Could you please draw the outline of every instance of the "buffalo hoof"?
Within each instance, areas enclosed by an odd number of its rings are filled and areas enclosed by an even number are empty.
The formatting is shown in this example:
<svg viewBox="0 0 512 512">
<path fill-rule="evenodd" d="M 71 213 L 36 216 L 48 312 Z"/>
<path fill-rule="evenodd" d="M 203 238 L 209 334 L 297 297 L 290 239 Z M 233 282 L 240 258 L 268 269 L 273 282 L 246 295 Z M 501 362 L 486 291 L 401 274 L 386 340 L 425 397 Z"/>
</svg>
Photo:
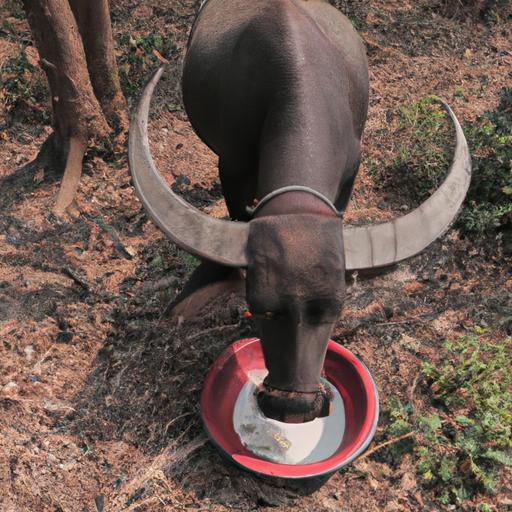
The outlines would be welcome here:
<svg viewBox="0 0 512 512">
<path fill-rule="evenodd" d="M 318 391 L 309 393 L 301 392 L 294 392 L 279 390 L 263 383 L 258 392 L 257 397 L 258 404 L 263 414 L 268 418 L 287 423 L 303 423 L 311 421 L 317 418 L 329 416 L 331 411 L 331 404 L 333 397 L 331 391 L 320 385 Z"/>
</svg>

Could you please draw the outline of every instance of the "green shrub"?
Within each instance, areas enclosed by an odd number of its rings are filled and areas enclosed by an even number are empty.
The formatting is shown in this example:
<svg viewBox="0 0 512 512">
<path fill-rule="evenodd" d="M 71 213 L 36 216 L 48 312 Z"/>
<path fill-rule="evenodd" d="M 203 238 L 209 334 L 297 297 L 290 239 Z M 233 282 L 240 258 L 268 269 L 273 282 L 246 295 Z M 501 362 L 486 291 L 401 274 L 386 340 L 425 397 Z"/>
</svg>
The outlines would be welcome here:
<svg viewBox="0 0 512 512">
<path fill-rule="evenodd" d="M 512 338 L 507 338 L 496 344 L 485 342 L 482 337 L 468 336 L 451 343 L 445 343 L 446 356 L 442 364 L 434 365 L 425 362 L 423 370 L 429 381 L 434 401 L 445 417 L 442 427 L 428 429 L 430 437 L 419 450 L 418 468 L 424 479 L 441 487 L 443 501 L 459 501 L 479 491 L 494 494 L 500 481 L 500 469 L 512 467 L 512 375 L 510 368 L 512 349 Z"/>
<path fill-rule="evenodd" d="M 8 59 L 0 65 L 0 101 L 4 111 L 11 120 L 23 119 L 23 122 L 47 123 L 51 120 L 48 108 L 48 91 L 42 71 L 30 64 L 26 54 L 25 48 L 22 48 L 16 56 Z"/>
<path fill-rule="evenodd" d="M 165 59 L 169 59 L 177 53 L 179 49 L 170 38 L 154 33 L 143 36 L 135 37 L 127 33 L 122 33 L 117 39 L 117 45 L 122 51 L 121 57 L 118 60 L 119 71 L 122 89 L 125 95 L 129 97 L 139 95 L 144 84 L 149 77 L 148 74 L 163 64 L 161 58 Z"/>
<path fill-rule="evenodd" d="M 495 111 L 485 113 L 473 123 L 466 126 L 465 131 L 472 155 L 473 165 L 472 180 L 464 206 L 456 224 L 464 231 L 480 237 L 487 233 L 501 232 L 505 240 L 510 240 L 512 246 L 512 88 L 503 88 L 500 95 L 500 104 Z M 452 151 L 446 142 L 453 140 L 452 130 L 441 107 L 433 103 L 433 97 L 428 97 L 400 109 L 398 130 L 392 135 L 397 139 L 392 151 L 393 157 L 383 162 L 370 161 L 369 172 L 379 188 L 399 194 L 401 203 L 406 202 L 417 204 L 426 199 L 431 192 L 439 186 L 449 165 Z"/>
<path fill-rule="evenodd" d="M 503 88 L 501 92 L 500 103 L 496 111 L 486 113 L 466 128 L 466 133 L 473 157 L 473 175 L 465 206 L 459 220 L 459 226 L 469 232 L 480 234 L 497 229 L 507 234 L 512 228 L 512 88 Z"/>
<path fill-rule="evenodd" d="M 403 453 L 414 451 L 416 470 L 421 484 L 435 490 L 438 500 L 444 504 L 457 504 L 473 497 L 476 493 L 493 494 L 498 491 L 502 473 L 512 467 L 512 373 L 510 369 L 512 350 L 512 338 L 507 338 L 497 343 L 486 342 L 483 336 L 467 336 L 445 344 L 445 354 L 441 362 L 436 364 L 427 363 L 423 365 L 423 379 L 428 384 L 434 410 L 423 416 L 415 413 L 410 404 L 402 405 L 397 399 L 392 399 L 385 408 L 383 415 L 384 428 L 381 440 L 397 438 L 409 432 L 416 432 L 415 443 L 411 437 L 392 444 L 378 457 L 398 466 Z"/>
</svg>

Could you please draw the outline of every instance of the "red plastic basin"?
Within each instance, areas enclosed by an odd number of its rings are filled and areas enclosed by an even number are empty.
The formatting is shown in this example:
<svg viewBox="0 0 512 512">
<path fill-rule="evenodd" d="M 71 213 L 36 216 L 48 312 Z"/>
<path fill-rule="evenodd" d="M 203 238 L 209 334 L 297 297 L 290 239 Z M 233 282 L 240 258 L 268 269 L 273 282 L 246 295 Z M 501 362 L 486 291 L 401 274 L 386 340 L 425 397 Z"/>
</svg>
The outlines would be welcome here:
<svg viewBox="0 0 512 512">
<path fill-rule="evenodd" d="M 331 340 L 329 344 L 324 365 L 324 377 L 336 387 L 343 399 L 345 410 L 345 430 L 342 442 L 337 451 L 330 457 L 320 462 L 303 465 L 280 464 L 260 459 L 243 446 L 233 426 L 233 412 L 236 401 L 242 388 L 248 381 L 247 374 L 252 370 L 265 368 L 263 356 L 259 338 L 239 340 L 226 349 L 216 361 L 207 375 L 201 397 L 201 414 L 205 428 L 212 442 L 227 459 L 244 469 L 258 474 L 283 478 L 297 479 L 317 477 L 331 473 L 350 463 L 364 452 L 374 436 L 378 422 L 379 404 L 377 387 L 367 367 L 353 353 Z"/>
</svg>

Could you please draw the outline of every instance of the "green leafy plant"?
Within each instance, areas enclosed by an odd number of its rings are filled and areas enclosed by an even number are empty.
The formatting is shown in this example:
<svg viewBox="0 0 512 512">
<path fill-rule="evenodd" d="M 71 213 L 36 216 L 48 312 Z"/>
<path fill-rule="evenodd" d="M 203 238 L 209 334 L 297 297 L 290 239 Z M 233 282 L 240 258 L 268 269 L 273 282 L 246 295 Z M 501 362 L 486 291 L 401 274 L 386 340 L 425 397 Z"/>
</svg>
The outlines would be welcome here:
<svg viewBox="0 0 512 512">
<path fill-rule="evenodd" d="M 493 494 L 498 491 L 502 472 L 512 467 L 512 377 L 510 366 L 512 351 L 512 338 L 506 338 L 497 344 L 485 341 L 484 336 L 470 335 L 445 344 L 445 354 L 440 364 L 427 363 L 423 364 L 423 377 L 431 394 L 434 409 L 427 415 L 416 414 L 408 404 L 402 405 L 398 400 L 391 400 L 385 409 L 383 439 L 399 438 L 409 432 L 416 432 L 415 439 L 409 438 L 390 445 L 381 456 L 387 462 L 398 464 L 404 452 L 413 450 L 415 457 L 416 471 L 423 485 L 434 489 L 440 502 L 447 505 L 461 503 L 478 493 Z"/>
<path fill-rule="evenodd" d="M 398 191 L 409 201 L 418 203 L 426 199 L 434 189 L 439 186 L 449 165 L 450 157 L 450 148 L 446 146 L 446 140 L 450 140 L 450 128 L 444 111 L 437 101 L 435 97 L 429 96 L 417 102 L 401 107 L 399 113 L 398 128 L 394 136 L 398 141 L 394 146 L 392 153 L 393 157 L 382 162 L 372 161 L 369 165 L 369 173 L 380 188 Z"/>
<path fill-rule="evenodd" d="M 512 236 L 512 183 L 512 88 L 503 88 L 501 92 L 500 103 L 495 112 L 487 112 L 466 129 L 466 133 L 473 157 L 473 175 L 465 206 L 458 223 L 464 230 L 478 234 L 482 234 L 490 230 L 501 230 L 506 236 Z"/>
<path fill-rule="evenodd" d="M 123 33 L 117 39 L 117 44 L 122 50 L 122 54 L 118 61 L 121 84 L 125 95 L 129 96 L 138 95 L 144 83 L 148 78 L 148 72 L 155 69 L 177 54 L 179 49 L 170 38 L 154 33 L 143 36 L 134 37 L 127 33 Z"/>
<path fill-rule="evenodd" d="M 485 113 L 464 129 L 472 155 L 473 165 L 472 180 L 464 206 L 456 225 L 464 231 L 481 237 L 487 233 L 493 234 L 502 233 L 506 245 L 512 246 L 512 88 L 504 87 L 500 95 L 500 104 L 495 111 Z M 383 162 L 370 161 L 369 172 L 379 187 L 385 190 L 400 191 L 401 199 L 417 204 L 425 199 L 440 183 L 449 164 L 451 149 L 446 142 L 454 139 L 444 112 L 433 101 L 433 97 L 429 97 L 400 109 L 398 131 L 393 135 L 398 139 L 392 151 L 393 157 Z"/>
<path fill-rule="evenodd" d="M 413 432 L 415 428 L 414 422 L 412 419 L 412 406 L 409 404 L 402 404 L 397 398 L 392 397 L 387 403 L 381 414 L 381 423 L 385 426 L 382 435 L 382 440 L 399 439 L 408 434 Z M 392 465 L 396 465 L 401 459 L 404 454 L 411 451 L 414 447 L 415 443 L 414 437 L 410 437 L 399 442 L 393 443 L 383 452 L 385 461 Z"/>
<path fill-rule="evenodd" d="M 18 114 L 26 122 L 31 120 L 36 123 L 45 123 L 49 122 L 48 99 L 48 93 L 44 77 L 41 71 L 33 66 L 28 60 L 25 48 L 22 48 L 16 56 L 8 59 L 0 65 L 0 102 L 8 116 L 12 121 Z"/>
<path fill-rule="evenodd" d="M 445 345 L 446 357 L 442 365 L 424 364 L 423 371 L 429 380 L 434 401 L 443 413 L 444 419 L 442 424 L 432 425 L 428 432 L 432 437 L 420 448 L 418 468 L 425 480 L 441 485 L 443 489 L 442 498 L 445 502 L 462 500 L 478 491 L 494 494 L 497 490 L 500 469 L 512 466 L 512 376 L 510 369 L 512 338 L 507 338 L 499 343 L 487 343 L 482 337 L 468 336 Z M 446 453 L 441 457 L 432 456 L 442 450 Z"/>
</svg>

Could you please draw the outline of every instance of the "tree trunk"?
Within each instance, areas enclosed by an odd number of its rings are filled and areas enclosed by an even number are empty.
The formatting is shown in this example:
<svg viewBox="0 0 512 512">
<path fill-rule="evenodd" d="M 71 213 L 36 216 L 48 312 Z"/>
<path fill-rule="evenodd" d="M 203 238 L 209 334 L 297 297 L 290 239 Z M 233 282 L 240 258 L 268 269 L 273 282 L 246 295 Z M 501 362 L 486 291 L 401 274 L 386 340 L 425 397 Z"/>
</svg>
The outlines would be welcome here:
<svg viewBox="0 0 512 512">
<path fill-rule="evenodd" d="M 115 57 L 114 45 L 108 0 L 70 0 L 70 4 L 76 20 L 83 41 L 91 83 L 96 97 L 100 103 L 103 110 L 112 127 L 120 131 L 128 129 L 128 117 L 126 113 L 126 103 L 121 88 Z"/>
<path fill-rule="evenodd" d="M 64 141 L 72 137 L 87 139 L 94 136 L 106 137 L 110 130 L 98 101 L 94 94 L 89 78 L 84 46 L 71 8 L 67 0 L 22 0 L 28 16 L 28 20 L 40 55 L 40 62 L 47 75 L 51 90 L 55 129 Z"/>
<path fill-rule="evenodd" d="M 83 160 L 87 147 L 87 141 L 78 137 L 71 137 L 69 141 L 69 148 L 67 156 L 66 168 L 64 176 L 58 195 L 55 207 L 54 212 L 61 215 L 70 204 L 75 196 L 81 176 Z"/>
<path fill-rule="evenodd" d="M 66 159 L 65 171 L 55 210 L 56 214 L 62 214 L 73 200 L 80 178 L 83 158 L 90 138 L 106 138 L 111 132 L 107 117 L 118 132 L 125 131 L 128 126 L 124 100 L 121 90 L 115 62 L 113 39 L 107 0 L 22 0 L 40 57 L 41 67 L 45 70 L 51 91 L 55 134 L 52 138 L 53 162 Z"/>
</svg>

